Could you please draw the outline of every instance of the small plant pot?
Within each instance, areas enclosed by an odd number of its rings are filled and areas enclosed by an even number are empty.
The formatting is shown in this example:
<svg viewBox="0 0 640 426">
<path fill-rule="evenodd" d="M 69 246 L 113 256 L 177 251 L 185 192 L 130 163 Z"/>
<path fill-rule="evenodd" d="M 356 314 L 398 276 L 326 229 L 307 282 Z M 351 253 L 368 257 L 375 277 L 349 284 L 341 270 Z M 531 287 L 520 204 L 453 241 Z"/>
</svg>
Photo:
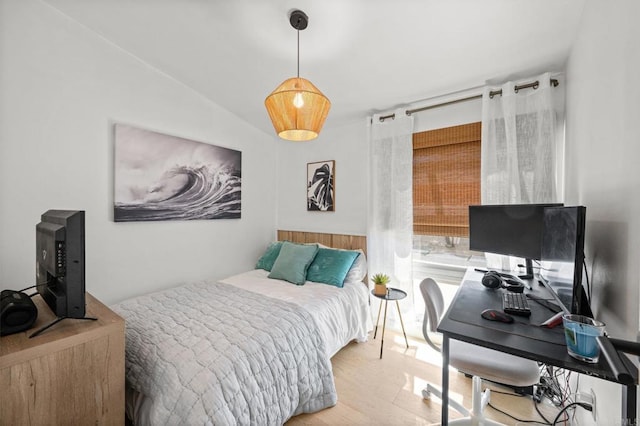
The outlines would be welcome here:
<svg viewBox="0 0 640 426">
<path fill-rule="evenodd" d="M 375 284 L 374 289 L 374 294 L 377 295 L 382 296 L 386 295 L 387 291 L 387 287 L 386 284 Z"/>
</svg>

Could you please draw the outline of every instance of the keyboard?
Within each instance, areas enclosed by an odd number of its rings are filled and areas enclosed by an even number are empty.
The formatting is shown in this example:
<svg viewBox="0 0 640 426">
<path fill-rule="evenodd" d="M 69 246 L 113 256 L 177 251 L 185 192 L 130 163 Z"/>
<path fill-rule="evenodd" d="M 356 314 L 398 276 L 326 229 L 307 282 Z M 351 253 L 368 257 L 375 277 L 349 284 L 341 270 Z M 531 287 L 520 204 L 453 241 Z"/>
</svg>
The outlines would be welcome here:
<svg viewBox="0 0 640 426">
<path fill-rule="evenodd" d="M 503 311 L 509 314 L 521 316 L 531 316 L 531 311 L 527 299 L 524 293 L 505 292 L 503 295 Z"/>
</svg>

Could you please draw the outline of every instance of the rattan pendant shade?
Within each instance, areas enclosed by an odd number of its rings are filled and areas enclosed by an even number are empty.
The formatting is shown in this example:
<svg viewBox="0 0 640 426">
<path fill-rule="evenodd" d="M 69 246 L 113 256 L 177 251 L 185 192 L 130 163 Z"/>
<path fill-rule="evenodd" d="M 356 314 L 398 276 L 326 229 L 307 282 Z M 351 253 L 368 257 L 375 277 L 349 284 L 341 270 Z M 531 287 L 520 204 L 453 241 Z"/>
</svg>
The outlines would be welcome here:
<svg viewBox="0 0 640 426">
<path fill-rule="evenodd" d="M 308 22 L 308 16 L 299 10 L 293 10 L 289 17 L 290 23 L 298 34 L 298 72 L 297 77 L 289 78 L 279 85 L 265 100 L 265 106 L 277 134 L 283 139 L 293 141 L 307 141 L 317 138 L 323 126 L 331 105 L 329 99 L 308 80 L 299 76 L 299 31 L 306 29 Z"/>
<path fill-rule="evenodd" d="M 273 91 L 265 100 L 265 106 L 278 136 L 284 139 L 294 141 L 305 141 L 315 139 L 319 134 L 327 116 L 331 105 L 329 99 L 325 96 L 308 80 L 298 77 L 294 77 L 286 80 Z"/>
</svg>

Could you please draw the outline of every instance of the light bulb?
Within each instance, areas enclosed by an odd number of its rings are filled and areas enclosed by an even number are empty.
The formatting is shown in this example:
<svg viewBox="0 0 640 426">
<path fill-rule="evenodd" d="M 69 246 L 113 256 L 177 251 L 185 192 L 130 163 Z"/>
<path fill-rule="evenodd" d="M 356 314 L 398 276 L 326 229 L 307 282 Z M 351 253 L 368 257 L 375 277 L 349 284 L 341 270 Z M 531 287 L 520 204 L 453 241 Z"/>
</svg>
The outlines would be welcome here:
<svg viewBox="0 0 640 426">
<path fill-rule="evenodd" d="M 297 92 L 294 97 L 293 101 L 293 105 L 298 109 L 303 107 L 304 105 L 304 101 L 303 96 L 301 92 Z"/>
</svg>

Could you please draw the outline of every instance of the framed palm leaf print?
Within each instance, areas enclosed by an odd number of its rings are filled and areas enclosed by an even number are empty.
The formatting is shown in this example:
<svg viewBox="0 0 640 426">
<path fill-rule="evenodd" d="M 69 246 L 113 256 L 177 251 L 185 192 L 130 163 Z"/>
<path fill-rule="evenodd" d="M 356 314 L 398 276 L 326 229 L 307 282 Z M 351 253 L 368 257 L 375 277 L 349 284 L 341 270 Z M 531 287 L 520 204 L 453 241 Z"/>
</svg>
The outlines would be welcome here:
<svg viewBox="0 0 640 426">
<path fill-rule="evenodd" d="M 335 211 L 335 160 L 307 163 L 307 211 Z"/>
</svg>

